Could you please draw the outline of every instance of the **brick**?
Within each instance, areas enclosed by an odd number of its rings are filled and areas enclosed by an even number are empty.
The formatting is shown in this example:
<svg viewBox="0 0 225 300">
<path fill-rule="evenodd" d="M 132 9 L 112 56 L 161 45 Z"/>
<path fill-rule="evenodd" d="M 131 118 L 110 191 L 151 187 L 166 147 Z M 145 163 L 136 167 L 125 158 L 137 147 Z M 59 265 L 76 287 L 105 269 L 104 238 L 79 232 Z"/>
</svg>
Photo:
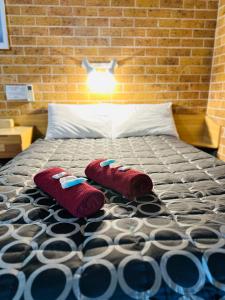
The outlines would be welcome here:
<svg viewBox="0 0 225 300">
<path fill-rule="evenodd" d="M 207 19 L 207 20 L 211 19 L 215 20 L 217 16 L 217 10 L 213 10 L 211 11 L 209 10 L 205 11 L 207 10 L 199 11 L 197 10 L 195 14 L 195 17 L 198 19 Z"/>
<path fill-rule="evenodd" d="M 126 36 L 130 37 L 141 37 L 146 35 L 146 30 L 141 28 L 123 28 L 122 30 L 122 34 L 125 38 Z"/>
<path fill-rule="evenodd" d="M 157 25 L 157 20 L 146 18 L 142 19 L 135 19 L 135 26 L 138 27 L 156 27 Z"/>
<path fill-rule="evenodd" d="M 180 38 L 187 37 L 192 37 L 193 31 L 192 29 L 171 29 L 170 32 L 170 36 L 173 37 L 182 37 Z"/>
<path fill-rule="evenodd" d="M 163 38 L 159 40 L 158 43 L 159 46 L 172 47 L 179 47 L 181 42 L 183 41 L 179 39 L 171 39 L 167 38 Z"/>
<path fill-rule="evenodd" d="M 108 26 L 109 20 L 108 18 L 88 18 L 87 21 L 87 26 L 94 26 L 99 27 L 104 26 L 102 27 L 107 26 Z"/>
<path fill-rule="evenodd" d="M 44 6 L 22 6 L 21 9 L 21 15 L 46 15 L 47 13 L 47 8 Z"/>
<path fill-rule="evenodd" d="M 171 15 L 171 11 L 169 10 L 153 9 L 149 9 L 148 12 L 148 16 L 152 18 L 169 18 Z"/>
<path fill-rule="evenodd" d="M 111 42 L 112 46 L 133 46 L 134 44 L 134 39 L 132 38 L 112 38 Z"/>
<path fill-rule="evenodd" d="M 205 9 L 207 8 L 206 4 L 207 5 L 206 1 L 202 0 L 185 0 L 182 2 L 184 2 L 183 4 L 184 8 L 193 9 Z"/>
<path fill-rule="evenodd" d="M 99 6 L 98 11 L 99 16 L 108 17 L 120 17 L 123 15 L 123 11 L 125 16 L 125 10 L 126 12 L 125 8 L 124 10 L 121 8 L 109 7 L 111 8 L 105 7 L 100 7 Z"/>
<path fill-rule="evenodd" d="M 108 6 L 110 5 L 110 1 L 108 0 L 86 0 L 86 5 L 89 6 Z"/>
<path fill-rule="evenodd" d="M 24 45 L 22 46 L 31 45 L 36 45 L 36 37 L 21 37 L 11 36 L 11 43 L 13 46 L 16 45 Z"/>
<path fill-rule="evenodd" d="M 75 28 L 75 32 L 74 30 L 75 36 L 94 36 L 98 35 L 98 29 L 94 28 L 80 27 L 79 28 Z"/>
<path fill-rule="evenodd" d="M 21 14 L 21 10 L 20 6 L 7 6 L 5 7 L 6 13 L 8 16 L 11 15 L 19 15 Z"/>
<path fill-rule="evenodd" d="M 49 55 L 49 48 L 41 47 L 30 47 L 32 48 L 26 47 L 24 51 L 25 51 L 25 55 L 34 55 L 36 56 Z"/>
<path fill-rule="evenodd" d="M 36 25 L 43 26 L 60 26 L 62 23 L 62 19 L 59 17 L 36 17 Z"/>
<path fill-rule="evenodd" d="M 139 7 L 147 7 L 145 8 L 153 7 L 159 7 L 160 3 L 160 1 L 158 0 L 150 0 L 152 1 L 146 0 L 136 0 L 136 6 Z"/>
<path fill-rule="evenodd" d="M 135 41 L 135 46 L 140 47 L 146 47 L 153 46 L 157 46 L 157 39 L 153 38 L 155 39 L 151 38 L 152 39 L 148 38 L 136 38 Z"/>
<path fill-rule="evenodd" d="M 69 46 L 85 46 L 86 44 L 86 38 L 80 37 L 75 37 L 77 38 L 71 37 L 64 37 L 62 41 L 62 43 L 65 47 L 66 45 Z"/>
<path fill-rule="evenodd" d="M 30 65 L 37 64 L 38 62 L 38 57 L 32 56 L 16 56 L 15 58 L 14 56 L 13 63 L 13 64 L 26 65 L 32 64 Z"/>
<path fill-rule="evenodd" d="M 33 0 L 7 0 L 6 5 L 7 8 L 7 5 L 24 5 L 22 4 L 26 5 L 34 3 L 33 2 Z"/>
<path fill-rule="evenodd" d="M 37 45 L 42 46 L 61 46 L 62 44 L 62 38 L 60 37 L 37 37 Z"/>
<path fill-rule="evenodd" d="M 194 30 L 193 32 L 193 36 L 196 37 L 210 37 L 214 38 L 214 32 L 215 34 L 214 30 L 206 30 L 202 29 L 204 30 L 197 29 L 199 30 Z"/>
<path fill-rule="evenodd" d="M 183 1 L 181 0 L 160 0 L 160 7 L 167 8 L 182 8 L 183 6 Z"/>
<path fill-rule="evenodd" d="M 59 0 L 33 0 L 33 4 L 42 5 L 59 5 Z"/>
<path fill-rule="evenodd" d="M 9 19 L 9 23 L 12 25 L 35 25 L 35 17 L 25 16 L 10 16 Z"/>
<path fill-rule="evenodd" d="M 148 15 L 148 11 L 145 9 L 128 8 L 126 8 L 124 9 L 123 10 L 123 15 L 126 17 L 147 17 Z"/>
<path fill-rule="evenodd" d="M 110 26 L 115 27 L 132 27 L 133 25 L 133 19 L 127 18 L 121 18 L 115 19 L 117 18 L 111 18 L 110 21 Z"/>
<path fill-rule="evenodd" d="M 175 65 L 179 64 L 179 59 L 176 57 L 172 58 L 174 57 L 160 57 L 157 59 L 157 63 L 160 65 Z"/>
<path fill-rule="evenodd" d="M 125 7 L 134 6 L 135 2 L 135 0 L 111 0 L 111 6 L 120 6 Z"/>
<path fill-rule="evenodd" d="M 48 28 L 44 27 L 25 27 L 23 30 L 24 35 L 35 36 L 48 36 Z"/>
<path fill-rule="evenodd" d="M 85 0 L 60 0 L 60 4 L 63 6 L 68 6 L 66 5 L 71 6 L 85 6 Z"/>
<path fill-rule="evenodd" d="M 98 16 L 98 8 L 94 7 L 87 7 L 83 6 L 85 7 L 74 7 L 72 8 L 73 16 L 84 16 L 82 17 L 91 16 Z"/>
<path fill-rule="evenodd" d="M 73 10 L 69 7 L 59 6 L 61 7 L 49 7 L 48 11 L 48 15 L 51 16 L 63 16 L 67 17 L 68 16 L 72 16 L 73 14 Z"/>
<path fill-rule="evenodd" d="M 152 29 L 146 29 L 146 36 L 153 37 L 169 37 L 170 31 L 169 29 L 156 29 L 150 28 Z"/>
<path fill-rule="evenodd" d="M 53 36 L 73 36 L 73 28 L 59 27 L 53 27 L 55 28 L 50 28 L 49 30 L 49 34 Z"/>
<path fill-rule="evenodd" d="M 101 36 L 108 36 L 113 37 L 115 36 L 120 37 L 122 34 L 122 29 L 120 28 L 99 28 L 99 34 Z M 96 29 L 97 30 L 98 32 L 98 29 Z"/>
<path fill-rule="evenodd" d="M 23 28 L 21 27 L 14 26 L 10 26 L 8 29 L 8 34 L 12 36 L 22 36 L 23 34 Z"/>
<path fill-rule="evenodd" d="M 61 22 L 62 26 L 78 26 L 76 27 L 83 26 L 81 27 L 85 26 L 86 23 L 84 18 L 70 17 L 65 17 L 61 19 Z"/>
<path fill-rule="evenodd" d="M 90 46 L 109 46 L 110 42 L 108 38 L 87 38 L 87 45 Z"/>
</svg>

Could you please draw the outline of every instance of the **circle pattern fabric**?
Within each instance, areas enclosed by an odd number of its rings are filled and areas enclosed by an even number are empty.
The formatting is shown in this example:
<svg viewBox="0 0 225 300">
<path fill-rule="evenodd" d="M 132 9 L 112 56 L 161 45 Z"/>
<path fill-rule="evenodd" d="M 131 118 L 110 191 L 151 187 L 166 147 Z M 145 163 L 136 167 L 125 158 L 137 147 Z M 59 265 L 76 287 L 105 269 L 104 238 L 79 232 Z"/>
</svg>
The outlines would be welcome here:
<svg viewBox="0 0 225 300">
<path fill-rule="evenodd" d="M 106 139 L 60 140 L 39 140 L 0 169 L 0 299 L 25 300 L 56 300 L 148 299 L 225 299 L 225 164 L 209 155 L 173 137 L 165 136 L 152 136 L 111 140 Z M 103 191 L 106 198 L 105 206 L 94 215 L 84 219 L 79 219 L 71 215 L 61 207 L 51 198 L 33 185 L 32 177 L 41 169 L 54 166 L 65 168 L 71 173 L 77 176 L 84 176 L 84 168 L 94 158 L 115 158 L 118 162 L 149 174 L 154 184 L 154 189 L 151 194 L 129 201 L 114 191 L 105 188 L 91 181 L 89 183 Z"/>
</svg>

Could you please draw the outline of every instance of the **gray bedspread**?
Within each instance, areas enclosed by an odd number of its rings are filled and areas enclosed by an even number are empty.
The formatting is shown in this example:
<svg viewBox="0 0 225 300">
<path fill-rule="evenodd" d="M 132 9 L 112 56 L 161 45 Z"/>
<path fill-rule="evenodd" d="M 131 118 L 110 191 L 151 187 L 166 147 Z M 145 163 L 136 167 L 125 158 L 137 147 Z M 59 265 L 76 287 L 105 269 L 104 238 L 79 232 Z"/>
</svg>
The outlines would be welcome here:
<svg viewBox="0 0 225 300">
<path fill-rule="evenodd" d="M 173 137 L 165 136 L 128 138 L 113 140 L 104 139 L 62 140 L 38 140 L 26 150 L 0 169 L 0 300 L 15 299 L 35 300 L 92 299 L 100 300 L 111 299 L 225 299 L 225 163 Z M 106 194 L 106 203 L 101 211 L 86 219 L 76 219 L 59 206 L 55 201 L 34 186 L 32 176 L 41 169 L 53 166 L 59 166 L 78 176 L 83 175 L 85 166 L 94 158 L 114 158 L 119 162 L 149 174 L 155 184 L 153 193 L 130 202 L 114 192 L 90 182 Z"/>
</svg>

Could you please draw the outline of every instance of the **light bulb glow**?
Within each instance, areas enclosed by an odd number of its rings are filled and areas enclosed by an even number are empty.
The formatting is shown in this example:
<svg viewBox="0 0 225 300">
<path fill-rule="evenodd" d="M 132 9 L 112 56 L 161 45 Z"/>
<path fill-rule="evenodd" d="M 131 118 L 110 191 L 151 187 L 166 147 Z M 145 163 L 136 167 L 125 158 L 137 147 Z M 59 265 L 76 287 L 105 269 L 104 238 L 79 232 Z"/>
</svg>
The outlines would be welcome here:
<svg viewBox="0 0 225 300">
<path fill-rule="evenodd" d="M 99 93 L 103 94 L 107 93 L 111 93 L 113 92 L 116 85 L 116 81 L 114 75 L 111 73 L 107 71 L 105 72 L 100 72 L 95 70 L 93 71 L 92 71 L 88 74 L 87 83 L 88 86 L 90 91 L 94 93 Z"/>
</svg>

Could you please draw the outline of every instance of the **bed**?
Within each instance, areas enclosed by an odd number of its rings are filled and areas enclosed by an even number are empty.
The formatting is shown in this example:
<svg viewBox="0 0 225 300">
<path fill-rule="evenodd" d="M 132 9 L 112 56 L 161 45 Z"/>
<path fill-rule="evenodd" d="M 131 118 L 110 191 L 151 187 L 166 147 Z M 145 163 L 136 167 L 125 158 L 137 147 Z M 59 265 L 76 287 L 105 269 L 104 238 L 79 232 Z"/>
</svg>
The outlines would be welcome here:
<svg viewBox="0 0 225 300">
<path fill-rule="evenodd" d="M 0 169 L 0 249 L 0 299 L 48 300 L 79 299 L 199 299 L 225 299 L 225 163 L 171 136 L 155 136 L 135 137 L 116 139 L 88 139 L 46 140 L 40 139 Z M 56 202 L 33 185 L 32 176 L 44 167 L 60 166 L 79 176 L 83 176 L 85 167 L 93 158 L 112 157 L 124 164 L 145 172 L 150 175 L 154 183 L 154 192 L 131 203 L 116 193 L 90 182 L 105 193 L 106 201 L 103 209 L 91 217 L 84 219 L 76 219 L 55 203 Z"/>
</svg>

